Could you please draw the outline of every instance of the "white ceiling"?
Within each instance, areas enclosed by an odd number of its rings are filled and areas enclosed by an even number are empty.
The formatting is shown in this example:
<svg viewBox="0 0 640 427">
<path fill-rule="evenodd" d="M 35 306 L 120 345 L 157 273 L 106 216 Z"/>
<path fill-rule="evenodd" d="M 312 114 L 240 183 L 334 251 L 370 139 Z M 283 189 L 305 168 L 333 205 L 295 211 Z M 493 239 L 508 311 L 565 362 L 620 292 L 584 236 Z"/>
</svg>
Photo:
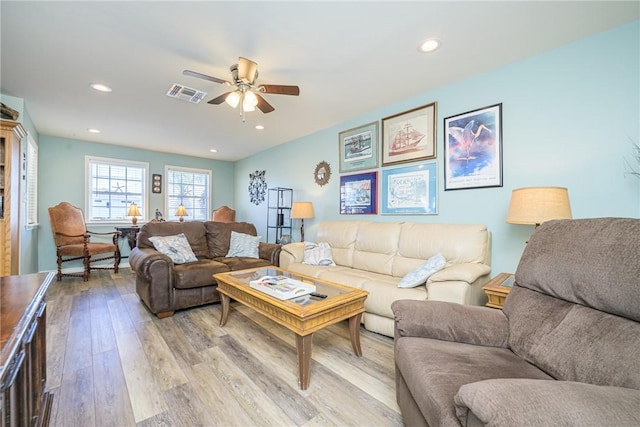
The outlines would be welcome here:
<svg viewBox="0 0 640 427">
<path fill-rule="evenodd" d="M 1 29 L 1 59 L 0 80 L 2 93 L 25 99 L 26 107 L 40 134 L 234 161 L 397 102 L 639 18 L 640 1 L 497 2 L 368 2 L 284 1 L 116 2 L 0 1 Z M 248 112 L 246 123 L 226 104 L 214 106 L 205 102 L 225 92 L 226 86 L 181 75 L 184 68 L 230 80 L 229 67 L 240 55 L 257 61 L 260 73 L 258 83 L 299 85 L 301 96 L 264 95 L 275 108 L 274 113 Z M 208 92 L 204 101 L 196 105 L 165 96 L 173 82 Z M 418 54 L 417 45 L 427 37 L 437 37 L 443 45 L 433 54 Z M 98 81 L 114 88 L 110 94 L 96 92 L 88 85 Z M 89 127 L 103 131 L 96 135 L 86 132 Z M 266 130 L 254 130 L 255 124 L 264 124 Z"/>
</svg>

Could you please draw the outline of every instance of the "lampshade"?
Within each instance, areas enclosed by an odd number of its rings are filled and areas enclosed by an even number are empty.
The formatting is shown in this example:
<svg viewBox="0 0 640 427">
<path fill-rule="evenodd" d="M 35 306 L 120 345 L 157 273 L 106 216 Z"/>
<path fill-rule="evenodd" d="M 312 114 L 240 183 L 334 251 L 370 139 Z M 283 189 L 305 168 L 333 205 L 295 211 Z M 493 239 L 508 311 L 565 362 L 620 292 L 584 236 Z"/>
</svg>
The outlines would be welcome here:
<svg viewBox="0 0 640 427">
<path fill-rule="evenodd" d="M 182 204 L 180 204 L 177 209 L 176 214 L 176 216 L 180 217 L 180 222 L 183 222 L 184 220 L 183 216 L 188 216 L 188 214 L 184 205 Z"/>
<path fill-rule="evenodd" d="M 561 187 L 526 187 L 513 190 L 509 208 L 507 215 L 506 222 L 512 224 L 539 225 L 546 221 L 554 219 L 571 219 L 572 217 L 567 188 Z"/>
<path fill-rule="evenodd" d="M 230 106 L 235 109 L 238 105 L 240 100 L 240 96 L 238 92 L 236 91 L 229 93 L 229 95 L 225 98 L 225 102 Z"/>
<path fill-rule="evenodd" d="M 127 215 L 130 216 L 141 216 L 141 212 L 140 212 L 138 207 L 136 203 L 134 202 L 132 202 L 129 207 Z"/>
<path fill-rule="evenodd" d="M 314 211 L 312 202 L 293 202 L 291 212 L 291 219 L 307 219 L 314 218 Z"/>
</svg>

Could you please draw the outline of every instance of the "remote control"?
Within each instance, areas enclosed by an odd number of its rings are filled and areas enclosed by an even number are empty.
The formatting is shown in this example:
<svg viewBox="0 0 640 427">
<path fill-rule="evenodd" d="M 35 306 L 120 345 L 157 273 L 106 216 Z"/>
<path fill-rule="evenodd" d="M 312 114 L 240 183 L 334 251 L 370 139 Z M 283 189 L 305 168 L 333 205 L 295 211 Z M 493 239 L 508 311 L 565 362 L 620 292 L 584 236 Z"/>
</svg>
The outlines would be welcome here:
<svg viewBox="0 0 640 427">
<path fill-rule="evenodd" d="M 314 292 L 313 291 L 310 295 L 314 297 L 325 299 L 323 298 L 327 298 L 327 296 L 326 294 L 322 294 Z"/>
</svg>

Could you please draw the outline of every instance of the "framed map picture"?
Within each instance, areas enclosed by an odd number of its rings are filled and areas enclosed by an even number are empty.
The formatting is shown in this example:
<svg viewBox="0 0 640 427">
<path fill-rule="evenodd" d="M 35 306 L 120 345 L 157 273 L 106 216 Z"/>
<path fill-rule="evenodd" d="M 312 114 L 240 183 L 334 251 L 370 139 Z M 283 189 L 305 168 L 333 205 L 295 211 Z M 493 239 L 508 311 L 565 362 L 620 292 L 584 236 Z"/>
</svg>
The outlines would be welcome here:
<svg viewBox="0 0 640 427">
<path fill-rule="evenodd" d="M 369 172 L 360 174 L 340 176 L 340 214 L 377 214 L 377 172 Z"/>
<path fill-rule="evenodd" d="M 384 170 L 382 170 L 382 214 L 437 214 L 437 183 L 436 162 Z"/>
</svg>

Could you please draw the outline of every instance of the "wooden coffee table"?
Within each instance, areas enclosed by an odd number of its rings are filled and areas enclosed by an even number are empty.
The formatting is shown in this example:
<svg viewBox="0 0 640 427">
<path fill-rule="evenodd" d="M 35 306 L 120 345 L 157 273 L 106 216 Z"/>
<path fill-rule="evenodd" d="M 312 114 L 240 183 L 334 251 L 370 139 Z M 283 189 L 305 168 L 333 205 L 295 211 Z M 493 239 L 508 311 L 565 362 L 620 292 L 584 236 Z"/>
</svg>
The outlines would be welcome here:
<svg viewBox="0 0 640 427">
<path fill-rule="evenodd" d="M 322 280 L 275 267 L 263 267 L 259 268 L 214 274 L 214 277 L 218 284 L 218 290 L 221 295 L 222 312 L 220 325 L 224 326 L 228 317 L 231 299 L 235 300 L 283 326 L 295 333 L 298 362 L 298 384 L 303 391 L 309 386 L 313 333 L 321 329 L 339 322 L 348 318 L 352 346 L 357 357 L 362 355 L 359 332 L 361 319 L 368 292 L 336 283 Z M 248 282 L 267 275 L 284 275 L 316 286 L 316 292 L 328 295 L 325 299 L 308 296 L 295 298 L 291 300 L 281 300 L 250 287 Z"/>
</svg>

